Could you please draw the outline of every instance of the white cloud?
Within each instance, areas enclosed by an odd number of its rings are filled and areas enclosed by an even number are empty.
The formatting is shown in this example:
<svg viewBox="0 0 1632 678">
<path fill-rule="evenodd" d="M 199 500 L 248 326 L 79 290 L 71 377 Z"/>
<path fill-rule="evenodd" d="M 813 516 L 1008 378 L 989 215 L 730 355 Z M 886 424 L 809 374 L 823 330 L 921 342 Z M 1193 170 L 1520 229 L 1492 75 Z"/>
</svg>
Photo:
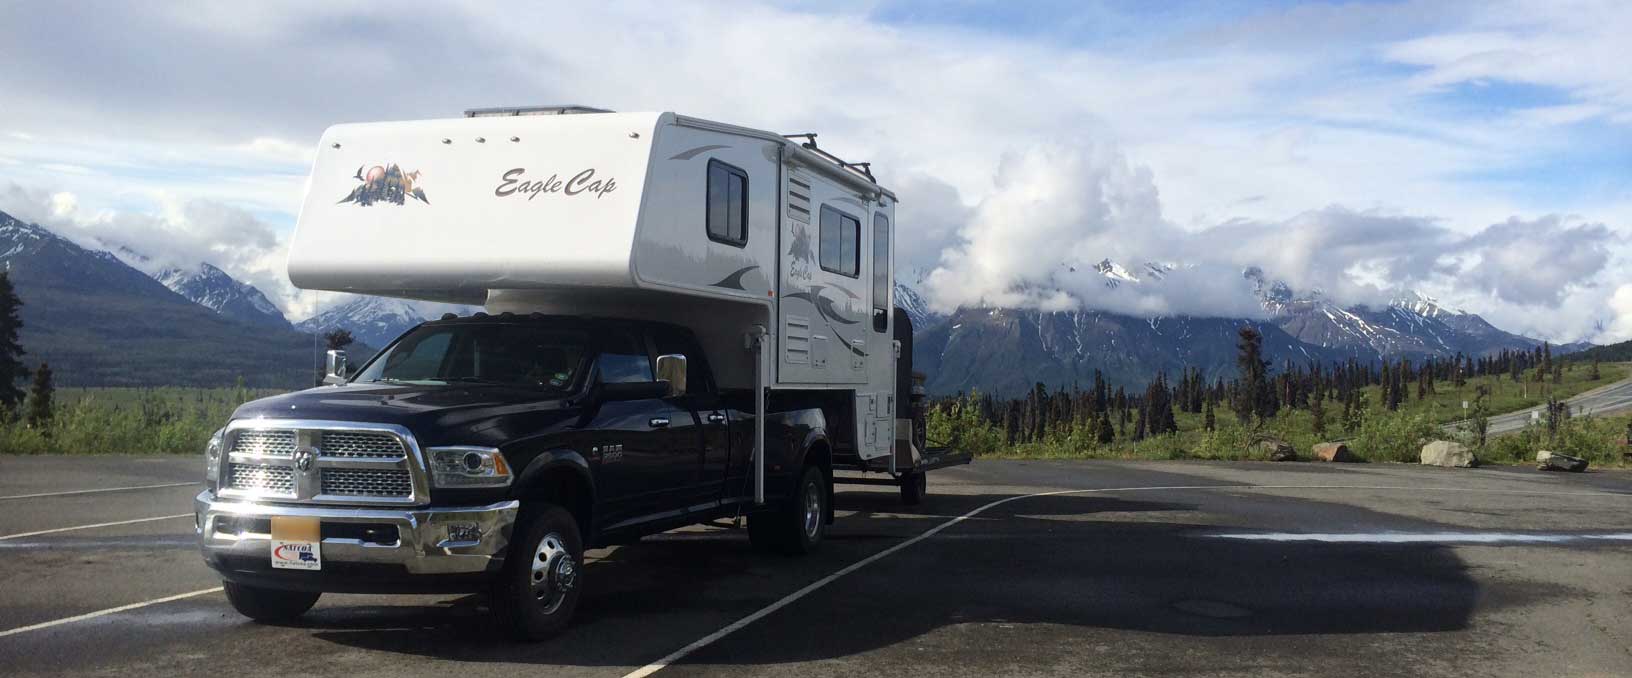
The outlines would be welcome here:
<svg viewBox="0 0 1632 678">
<path fill-rule="evenodd" d="M 1568 161 L 1615 139 L 1581 138 L 1580 125 L 1632 125 L 1632 72 L 1625 68 L 1624 36 L 1632 32 L 1632 11 L 1626 3 L 1390 3 L 1263 9 L 1241 17 L 1223 11 L 1172 30 L 1149 16 L 1118 19 L 1151 34 L 1113 40 L 1002 34 L 998 27 L 878 21 L 872 3 L 805 5 L 594 3 L 573 9 L 524 5 L 497 12 L 480 3 L 421 6 L 409 13 L 377 2 L 198 10 L 118 6 L 0 7 L 0 23 L 21 27 L 0 49 L 0 91 L 25 92 L 0 111 L 0 136 L 1 178 L 74 194 L 79 222 L 147 224 L 150 233 L 181 239 L 175 253 L 207 255 L 291 308 L 303 304 L 277 272 L 315 140 L 324 126 L 340 122 L 449 116 L 473 106 L 568 101 L 632 110 L 667 109 L 780 131 L 819 131 L 824 145 L 847 157 L 874 161 L 882 179 L 901 195 L 899 249 L 905 269 L 944 267 L 931 285 L 944 305 L 984 298 L 1053 307 L 1074 302 L 1142 313 L 1245 310 L 1234 274 L 1246 264 L 1353 302 L 1377 300 L 1393 285 L 1414 283 L 1502 318 L 1591 331 L 1609 291 L 1623 283 L 1619 239 L 1632 215 L 1624 177 L 1564 195 L 1536 188 L 1538 158 Z M 1601 221 L 1585 254 L 1553 252 L 1559 266 L 1532 266 L 1527 249 L 1498 229 L 1477 246 L 1468 239 L 1510 220 L 1541 225 L 1549 214 L 1583 214 L 1559 233 Z M 1145 260 L 1189 262 L 1169 291 L 1108 295 L 1068 269 L 1110 257 L 1133 267 Z M 1445 111 L 1437 98 L 1464 88 L 1514 82 L 1558 89 L 1557 99 L 1490 112 Z M 1482 172 L 1518 177 L 1504 183 L 1467 177 Z M 1061 17 L 1060 26 L 1083 26 L 1082 17 Z"/>
<path fill-rule="evenodd" d="M 1619 340 L 1632 339 L 1632 284 L 1622 284 L 1615 288 L 1613 294 L 1609 296 L 1607 306 L 1613 314 L 1604 329 L 1604 334 L 1611 338 Z"/>
<path fill-rule="evenodd" d="M 12 184 L 0 191 L 0 209 L 25 221 L 39 223 L 87 248 L 112 251 L 126 262 L 150 275 L 171 268 L 193 269 L 201 262 L 215 265 L 238 279 L 256 286 L 290 316 L 297 319 L 310 312 L 310 301 L 289 285 L 285 269 L 287 242 L 277 229 L 241 209 L 213 201 L 167 197 L 154 212 L 99 210 L 92 212 L 82 209 L 80 196 L 70 192 L 49 193 Z"/>
</svg>

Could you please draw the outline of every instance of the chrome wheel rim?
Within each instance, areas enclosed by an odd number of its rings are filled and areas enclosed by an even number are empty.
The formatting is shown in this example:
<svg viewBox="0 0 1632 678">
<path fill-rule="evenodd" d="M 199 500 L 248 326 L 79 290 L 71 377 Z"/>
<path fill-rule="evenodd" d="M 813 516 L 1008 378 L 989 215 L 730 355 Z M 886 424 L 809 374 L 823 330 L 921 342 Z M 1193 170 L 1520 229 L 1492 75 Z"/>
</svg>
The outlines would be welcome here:
<svg viewBox="0 0 1632 678">
<path fill-rule="evenodd" d="M 569 593 L 576 587 L 578 574 L 575 559 L 567 548 L 564 540 L 559 534 L 551 532 L 540 541 L 531 562 L 530 589 L 535 600 L 545 614 L 554 613 L 561 605 Z"/>
<path fill-rule="evenodd" d="M 807 539 L 813 540 L 817 537 L 822 518 L 820 483 L 812 482 L 806 485 L 804 495 L 804 518 L 803 525 Z"/>
</svg>

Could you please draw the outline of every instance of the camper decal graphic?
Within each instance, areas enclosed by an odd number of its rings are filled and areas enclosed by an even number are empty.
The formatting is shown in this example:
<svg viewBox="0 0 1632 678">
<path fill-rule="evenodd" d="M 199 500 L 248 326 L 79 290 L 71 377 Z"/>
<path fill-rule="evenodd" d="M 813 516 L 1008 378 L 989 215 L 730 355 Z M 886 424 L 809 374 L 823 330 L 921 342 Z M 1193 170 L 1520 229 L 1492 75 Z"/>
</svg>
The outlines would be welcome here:
<svg viewBox="0 0 1632 678">
<path fill-rule="evenodd" d="M 788 269 L 789 278 L 808 281 L 813 278 L 812 267 L 816 260 L 816 256 L 808 228 L 796 222 L 790 221 L 792 233 L 791 243 L 787 254 L 791 257 Z"/>
<path fill-rule="evenodd" d="M 727 276 L 718 282 L 710 286 L 745 291 L 742 279 L 744 275 L 760 267 L 757 265 L 752 265 L 738 270 Z"/>
<path fill-rule="evenodd" d="M 595 168 L 586 168 L 565 179 L 557 174 L 551 174 L 548 178 L 540 180 L 525 179 L 526 168 L 514 168 L 503 173 L 500 182 L 494 191 L 496 197 L 524 196 L 530 201 L 544 194 L 563 194 L 567 196 L 576 196 L 582 194 L 592 194 L 598 199 L 616 190 L 618 185 L 614 177 L 597 178 Z"/>
<path fill-rule="evenodd" d="M 823 295 L 823 290 L 834 289 L 853 299 L 860 299 L 855 294 L 842 287 L 833 287 L 822 285 L 812 285 L 806 291 L 784 295 L 784 299 L 799 299 L 811 304 L 819 315 L 826 323 L 829 330 L 839 339 L 846 348 L 859 357 L 866 357 L 867 353 L 859 348 L 851 341 L 846 339 L 835 324 L 841 325 L 857 325 L 859 320 L 845 317 L 836 306 L 833 299 Z"/>
<path fill-rule="evenodd" d="M 421 171 L 404 172 L 397 164 L 392 163 L 386 166 L 360 166 L 354 176 L 361 184 L 339 201 L 340 204 L 354 203 L 360 206 L 369 206 L 379 202 L 386 202 L 398 205 L 404 205 L 407 198 L 411 197 L 428 205 L 428 199 L 423 189 L 417 186 L 421 176 Z"/>
</svg>

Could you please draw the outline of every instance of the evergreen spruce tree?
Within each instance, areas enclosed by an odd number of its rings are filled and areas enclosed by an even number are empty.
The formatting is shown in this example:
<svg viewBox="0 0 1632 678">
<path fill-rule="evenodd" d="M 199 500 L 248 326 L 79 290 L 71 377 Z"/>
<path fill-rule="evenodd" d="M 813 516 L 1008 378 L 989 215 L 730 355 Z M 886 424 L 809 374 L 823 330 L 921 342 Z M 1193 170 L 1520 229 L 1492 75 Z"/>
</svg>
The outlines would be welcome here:
<svg viewBox="0 0 1632 678">
<path fill-rule="evenodd" d="M 1490 393 L 1489 386 L 1479 385 L 1476 389 L 1476 393 L 1472 407 L 1471 417 L 1469 421 L 1477 448 L 1485 447 L 1489 425 L 1488 407 L 1485 400 Z"/>
<path fill-rule="evenodd" d="M 1216 426 L 1214 407 L 1214 401 L 1211 397 L 1204 401 L 1204 429 L 1210 432 L 1215 430 Z"/>
<path fill-rule="evenodd" d="M 19 382 L 28 377 L 28 371 L 21 361 L 25 352 L 20 343 L 20 331 L 23 325 L 19 313 L 22 304 L 9 278 L 9 271 L 0 271 L 0 420 L 4 420 L 12 413 L 16 412 L 24 396 Z"/>
<path fill-rule="evenodd" d="M 35 371 L 25 413 L 25 423 L 28 427 L 42 430 L 48 428 L 53 416 L 53 401 L 54 389 L 52 372 L 47 363 L 41 363 Z"/>
<path fill-rule="evenodd" d="M 1312 416 L 1312 430 L 1317 436 L 1324 435 L 1325 429 L 1324 394 L 1318 391 L 1311 397 L 1309 410 Z"/>
<path fill-rule="evenodd" d="M 1364 424 L 1368 404 L 1365 394 L 1356 389 L 1352 394 L 1353 401 L 1348 411 L 1348 416 L 1345 422 L 1345 430 L 1351 434 L 1357 433 Z"/>
<path fill-rule="evenodd" d="M 1146 436 L 1147 428 L 1147 419 L 1145 407 L 1141 406 L 1138 410 L 1133 439 L 1135 441 L 1143 440 Z"/>
<path fill-rule="evenodd" d="M 1097 437 L 1097 441 L 1102 445 L 1109 445 L 1115 440 L 1115 430 L 1110 420 L 1108 410 L 1100 410 L 1099 415 Z"/>
<path fill-rule="evenodd" d="M 1251 326 L 1244 326 L 1239 331 L 1237 366 L 1240 374 L 1240 389 L 1232 405 L 1238 419 L 1244 425 L 1249 424 L 1256 413 L 1260 424 L 1272 414 L 1270 403 L 1274 393 L 1267 379 L 1268 362 L 1262 359 L 1262 336 Z"/>
</svg>

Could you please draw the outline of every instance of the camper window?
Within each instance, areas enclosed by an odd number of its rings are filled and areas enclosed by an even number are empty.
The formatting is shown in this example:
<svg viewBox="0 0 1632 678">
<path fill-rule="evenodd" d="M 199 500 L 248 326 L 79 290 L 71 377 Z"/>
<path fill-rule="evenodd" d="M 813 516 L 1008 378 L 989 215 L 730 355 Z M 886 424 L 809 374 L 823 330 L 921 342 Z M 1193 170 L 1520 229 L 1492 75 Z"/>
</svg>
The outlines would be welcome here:
<svg viewBox="0 0 1632 678">
<path fill-rule="evenodd" d="M 709 160 L 707 179 L 707 199 L 706 229 L 709 238 L 714 241 L 739 247 L 745 246 L 747 240 L 748 207 L 747 198 L 748 177 L 744 171 L 717 160 Z"/>
<path fill-rule="evenodd" d="M 819 255 L 821 268 L 826 271 L 850 277 L 859 277 L 859 248 L 860 224 L 858 219 L 829 206 L 823 204 L 820 219 L 820 251 Z"/>
<path fill-rule="evenodd" d="M 873 216 L 873 247 L 872 266 L 874 325 L 875 332 L 887 332 L 890 306 L 889 299 L 891 285 L 890 264 L 890 226 L 888 217 L 880 211 Z"/>
</svg>

